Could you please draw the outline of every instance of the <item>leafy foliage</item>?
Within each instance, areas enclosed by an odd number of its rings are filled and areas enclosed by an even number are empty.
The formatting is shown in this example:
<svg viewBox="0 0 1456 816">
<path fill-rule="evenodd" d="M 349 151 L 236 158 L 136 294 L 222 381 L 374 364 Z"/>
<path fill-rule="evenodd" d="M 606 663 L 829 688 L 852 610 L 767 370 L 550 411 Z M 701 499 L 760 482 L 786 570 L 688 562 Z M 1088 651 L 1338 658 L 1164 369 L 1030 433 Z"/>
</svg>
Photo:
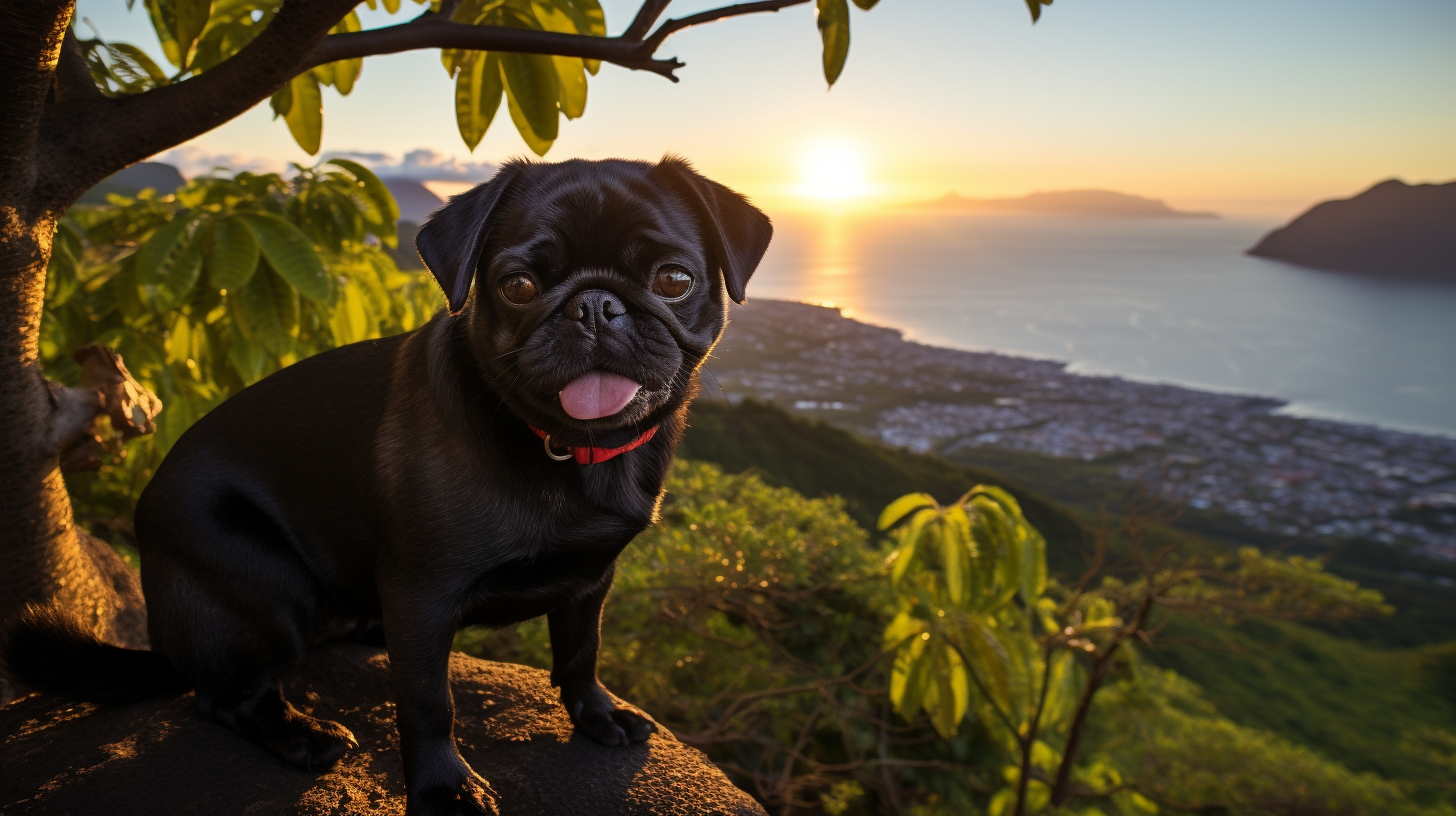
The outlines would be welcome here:
<svg viewBox="0 0 1456 816">
<path fill-rule="evenodd" d="M 1291 813 L 1364 815 L 1454 812 L 1448 807 L 1420 807 L 1404 787 L 1369 773 L 1355 773 L 1309 749 L 1262 730 L 1240 726 L 1219 715 L 1195 684 L 1171 671 L 1135 664 L 1128 679 L 1108 687 L 1099 703 L 1087 752 L 1103 775 L 1136 781 L 1137 789 L 1166 808 L 1184 812 L 1220 812 L 1266 816 Z M 1084 783 L 1095 782 L 1085 774 Z"/>
<path fill-rule="evenodd" d="M 95 341 L 119 350 L 138 379 L 160 397 L 164 406 L 156 434 L 129 442 L 125 461 L 106 465 L 82 496 L 81 507 L 125 514 L 159 459 L 190 424 L 227 396 L 297 359 L 344 344 L 420 326 L 440 305 L 438 290 L 427 276 L 398 270 L 384 249 L 396 242 L 397 206 L 383 184 L 361 165 L 338 159 L 315 168 L 298 168 L 294 178 L 243 173 L 231 178 L 205 176 L 166 196 L 147 189 L 134 200 L 114 195 L 109 206 L 75 208 L 60 222 L 48 271 L 40 350 L 49 375 L 66 382 L 77 373 L 70 352 Z"/>
<path fill-rule="evenodd" d="M 1134 518 L 1126 526 L 1136 579 L 1106 575 L 1094 589 L 1090 583 L 1102 565 L 1098 562 L 1074 588 L 1047 581 L 1044 540 L 1026 520 L 1013 498 L 998 489 L 978 487 L 945 508 L 927 494 L 909 494 L 891 503 L 881 515 L 878 527 L 897 530 L 891 577 L 900 597 L 900 612 L 885 631 L 886 648 L 897 651 L 889 694 L 899 715 L 911 720 L 923 711 L 941 735 L 950 739 L 973 712 L 1014 762 L 1002 771 L 1008 786 L 991 797 L 990 812 L 1023 814 L 1066 805 L 1071 799 L 1108 799 L 1119 813 L 1156 812 L 1155 804 L 1113 767 L 1079 761 L 1079 747 L 1094 698 L 1126 645 L 1135 639 L 1148 642 L 1160 628 L 1154 614 L 1162 609 L 1226 623 L 1250 617 L 1332 619 L 1390 612 L 1378 594 L 1331 575 L 1310 559 L 1270 557 L 1253 548 L 1209 556 L 1184 553 L 1173 559 L 1170 548 L 1149 554 L 1141 541 L 1146 523 Z"/>
<path fill-rule="evenodd" d="M 458 128 L 463 141 L 472 152 L 492 124 L 503 97 L 516 130 L 533 152 L 544 157 L 558 136 L 560 118 L 577 119 L 585 113 L 589 74 L 595 75 L 601 66 L 597 60 L 551 55 L 442 49 L 441 58 L 446 72 L 456 83 L 454 101 Z M 146 91 L 215 69 L 254 39 L 277 15 L 282 0 L 146 0 L 142 1 L 166 60 L 176 69 L 170 75 L 134 44 L 108 44 L 97 36 L 79 41 L 95 82 L 107 95 L 118 96 Z M 412 0 L 427 15 L 449 11 L 451 21 L 466 25 L 493 26 L 603 38 L 607 36 L 604 14 L 598 0 L 463 0 L 449 5 L 438 0 Z M 275 118 L 282 118 L 297 144 L 311 155 L 320 151 L 323 129 L 323 86 L 348 96 L 362 73 L 362 59 L 357 58 L 316 66 L 297 75 L 269 99 Z M 816 0 L 816 24 L 822 40 L 822 69 L 831 87 L 843 72 L 850 44 L 849 0 Z M 335 35 L 363 30 L 356 10 L 349 13 L 329 32 Z M 363 0 L 368 9 L 400 14 L 402 0 Z M 1026 0 L 1034 23 L 1051 0 Z M 854 0 L 854 6 L 868 12 L 879 0 Z"/>
</svg>

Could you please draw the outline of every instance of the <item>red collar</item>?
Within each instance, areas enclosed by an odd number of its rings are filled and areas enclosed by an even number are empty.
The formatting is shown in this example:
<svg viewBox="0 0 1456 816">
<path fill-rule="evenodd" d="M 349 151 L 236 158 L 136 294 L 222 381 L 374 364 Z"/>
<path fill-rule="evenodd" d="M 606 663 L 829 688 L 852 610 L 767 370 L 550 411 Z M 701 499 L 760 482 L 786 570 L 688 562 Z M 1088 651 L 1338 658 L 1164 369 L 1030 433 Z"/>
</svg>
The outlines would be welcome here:
<svg viewBox="0 0 1456 816">
<path fill-rule="evenodd" d="M 657 430 L 657 425 L 651 428 L 626 445 L 615 448 L 585 447 L 570 447 L 570 456 L 556 454 L 552 449 L 549 433 L 533 426 L 527 426 L 540 438 L 544 441 L 547 454 L 553 459 L 562 460 L 573 457 L 578 464 L 594 464 L 604 462 L 619 455 L 633 450 L 643 445 L 653 438 Z"/>
</svg>

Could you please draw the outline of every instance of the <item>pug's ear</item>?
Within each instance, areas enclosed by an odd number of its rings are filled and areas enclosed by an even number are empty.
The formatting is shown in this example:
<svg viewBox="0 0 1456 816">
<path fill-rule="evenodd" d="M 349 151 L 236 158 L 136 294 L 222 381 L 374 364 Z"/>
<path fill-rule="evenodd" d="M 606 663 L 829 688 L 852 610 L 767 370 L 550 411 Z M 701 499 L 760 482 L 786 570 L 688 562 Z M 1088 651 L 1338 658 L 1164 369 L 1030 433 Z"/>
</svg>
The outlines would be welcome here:
<svg viewBox="0 0 1456 816">
<path fill-rule="evenodd" d="M 686 196 L 699 215 L 708 234 L 704 236 L 722 272 L 728 294 L 738 304 L 746 301 L 746 285 L 768 248 L 772 235 L 772 225 L 769 218 L 738 193 L 697 173 L 685 160 L 668 155 L 654 169 L 654 173 L 664 174 L 672 185 Z"/>
<path fill-rule="evenodd" d="M 420 258 L 445 292 L 450 314 L 458 314 L 465 305 L 484 245 L 489 221 L 510 184 L 526 166 L 525 162 L 513 161 L 502 166 L 489 181 L 459 195 L 452 196 L 446 205 L 434 212 L 417 233 L 415 243 Z"/>
</svg>

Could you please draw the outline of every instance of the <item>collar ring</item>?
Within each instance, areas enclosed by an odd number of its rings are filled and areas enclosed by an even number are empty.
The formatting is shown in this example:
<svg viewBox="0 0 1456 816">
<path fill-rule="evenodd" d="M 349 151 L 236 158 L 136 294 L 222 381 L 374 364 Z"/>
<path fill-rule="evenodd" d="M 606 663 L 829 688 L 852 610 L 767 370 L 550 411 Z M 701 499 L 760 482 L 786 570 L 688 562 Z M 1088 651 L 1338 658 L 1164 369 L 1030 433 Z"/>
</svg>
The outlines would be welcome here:
<svg viewBox="0 0 1456 816">
<path fill-rule="evenodd" d="M 549 434 L 543 435 L 543 444 L 546 455 L 551 459 L 555 461 L 566 461 L 574 458 L 573 452 L 568 448 L 566 454 L 558 454 L 554 453 L 551 445 L 551 438 Z"/>
</svg>

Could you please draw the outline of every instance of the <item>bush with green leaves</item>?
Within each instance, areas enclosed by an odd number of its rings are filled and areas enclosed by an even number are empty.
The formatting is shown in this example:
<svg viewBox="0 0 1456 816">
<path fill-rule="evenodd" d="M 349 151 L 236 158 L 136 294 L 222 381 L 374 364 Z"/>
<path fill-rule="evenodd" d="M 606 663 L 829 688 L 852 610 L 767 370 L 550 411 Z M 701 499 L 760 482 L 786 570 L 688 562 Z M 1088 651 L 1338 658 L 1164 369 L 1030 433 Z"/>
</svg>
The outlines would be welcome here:
<svg viewBox="0 0 1456 816">
<path fill-rule="evenodd" d="M 48 274 L 40 347 L 48 375 L 65 383 L 77 375 L 70 353 L 91 342 L 120 350 L 135 377 L 159 396 L 164 406 L 154 434 L 128 442 L 126 459 L 108 462 L 84 492 L 83 507 L 129 517 L 130 506 L 156 464 L 185 429 L 224 398 L 285 365 L 336 346 L 413 329 L 427 320 L 444 302 L 428 274 L 399 271 L 384 249 L 395 244 L 398 210 L 388 190 L 368 169 L 341 158 L 313 168 L 297 167 L 292 179 L 269 173 L 199 177 L 170 194 L 147 190 L 134 198 L 111 196 L 109 205 L 74 207 L 59 224 Z"/>
<path fill-rule="evenodd" d="M 1124 530 L 1132 560 L 1124 575 L 1102 574 L 1100 557 L 1076 585 L 1064 586 L 1046 576 L 1044 539 L 1024 518 L 1016 500 L 998 488 L 976 487 L 952 505 L 941 506 L 928 494 L 911 494 L 894 501 L 881 515 L 879 527 L 894 530 L 891 580 L 898 596 L 898 614 L 884 631 L 885 647 L 896 652 L 889 693 L 899 715 L 911 720 L 923 712 L 943 738 L 952 738 L 971 720 L 989 733 L 1007 761 L 1000 773 L 1006 784 L 988 802 L 990 816 L 1044 812 L 1076 805 L 1084 813 L 1148 814 L 1158 809 L 1137 778 L 1128 778 L 1111 765 L 1085 758 L 1081 749 L 1097 693 L 1137 642 L 1150 643 L 1172 613 L 1227 623 L 1250 617 L 1331 620 L 1390 612 L 1379 594 L 1325 572 L 1316 560 L 1270 556 L 1251 548 L 1207 554 L 1192 548 L 1165 547 L 1150 553 L 1142 540 L 1148 524 L 1133 518 Z"/>
</svg>

